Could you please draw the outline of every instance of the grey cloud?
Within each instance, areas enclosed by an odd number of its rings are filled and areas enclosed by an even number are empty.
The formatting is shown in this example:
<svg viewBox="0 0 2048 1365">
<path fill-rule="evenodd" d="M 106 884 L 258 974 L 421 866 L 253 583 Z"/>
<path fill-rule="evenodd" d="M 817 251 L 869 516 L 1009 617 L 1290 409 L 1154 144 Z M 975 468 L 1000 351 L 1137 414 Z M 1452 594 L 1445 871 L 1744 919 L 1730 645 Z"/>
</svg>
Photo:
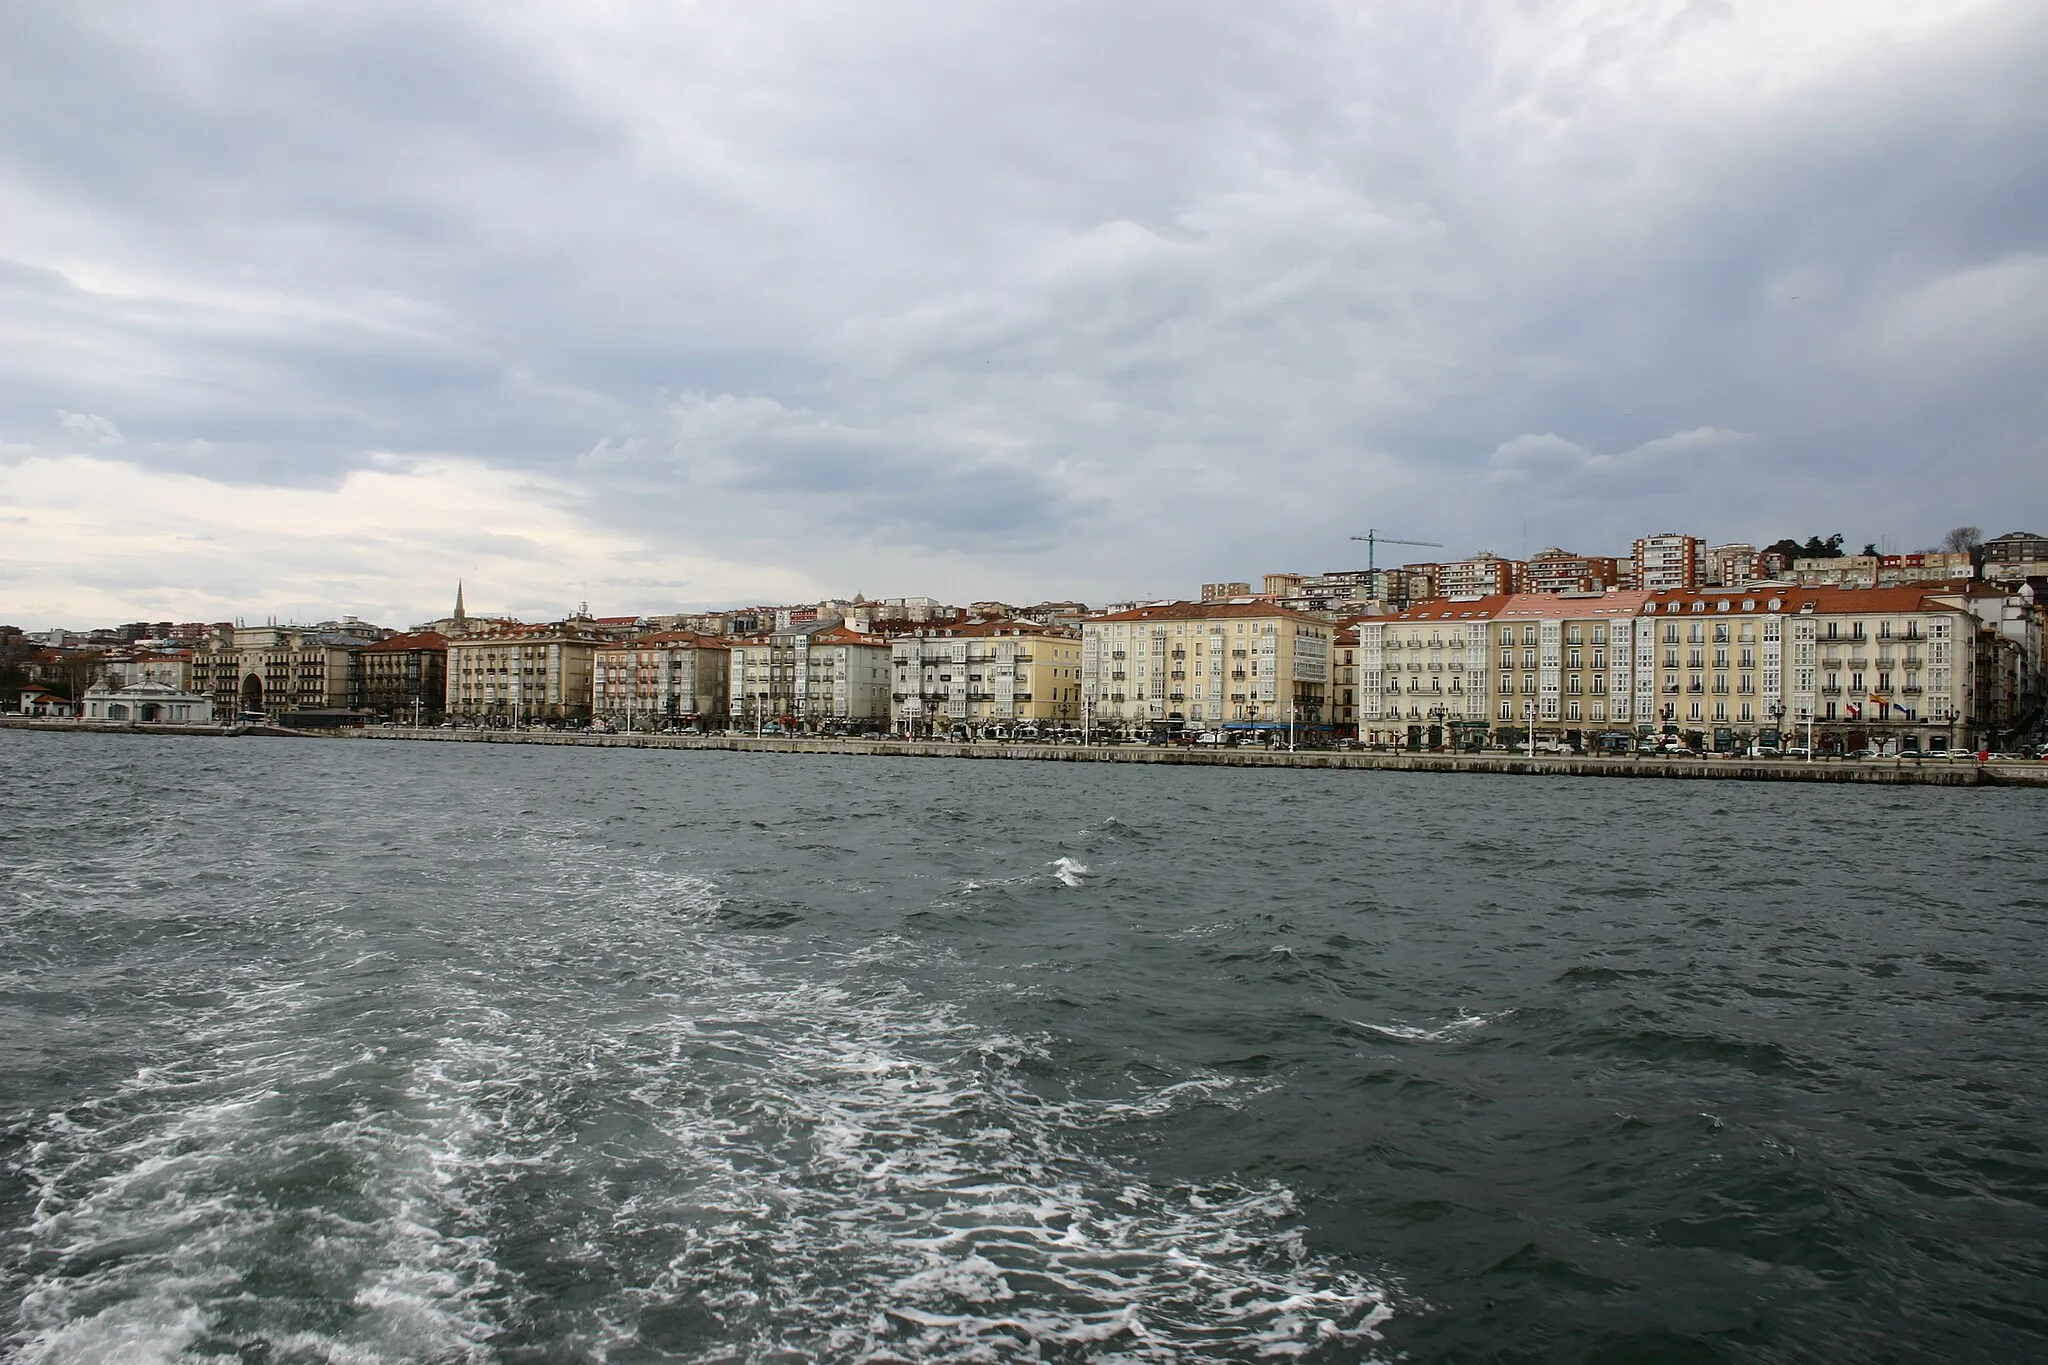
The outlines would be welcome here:
<svg viewBox="0 0 2048 1365">
<path fill-rule="evenodd" d="M 1364 524 L 1505 551 L 1556 542 L 1611 551 L 1653 525 L 1749 539 L 1827 528 L 1925 542 L 1951 521 L 2047 518 L 2040 367 L 2048 242 L 2048 16 L 2008 0 L 1884 44 L 1704 50 L 1754 6 L 1280 5 L 623 7 L 17 7 L 0 20 L 0 143 L 12 261 L 1 269 L 0 439 L 40 439 L 52 410 L 113 416 L 127 457 L 235 482 L 329 485 L 379 451 L 454 454 L 575 479 L 607 523 L 762 559 L 836 581 L 951 594 L 942 574 L 987 592 L 1111 595 L 1346 561 Z M 1927 496 L 1930 460 L 1959 505 Z"/>
</svg>

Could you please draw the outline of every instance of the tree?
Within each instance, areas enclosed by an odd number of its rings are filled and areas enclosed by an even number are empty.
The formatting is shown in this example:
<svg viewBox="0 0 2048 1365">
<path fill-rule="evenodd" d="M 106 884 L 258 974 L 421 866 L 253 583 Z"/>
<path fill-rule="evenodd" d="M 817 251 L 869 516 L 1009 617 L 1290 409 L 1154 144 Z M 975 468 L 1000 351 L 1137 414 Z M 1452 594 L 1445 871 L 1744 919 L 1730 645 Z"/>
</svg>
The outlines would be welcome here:
<svg viewBox="0 0 2048 1365">
<path fill-rule="evenodd" d="M 1942 550 L 1952 553 L 1975 553 L 1982 544 L 1981 529 L 1975 526 L 1965 525 L 1952 528 L 1945 533 L 1942 539 Z"/>
<path fill-rule="evenodd" d="M 1808 558 L 1833 558 L 1842 557 L 1843 553 L 1842 547 L 1844 536 L 1840 533 L 1835 533 L 1823 540 L 1820 536 L 1811 537 L 1799 549 L 1799 557 Z"/>
<path fill-rule="evenodd" d="M 1860 554 L 1866 557 L 1878 557 L 1880 553 L 1878 546 L 1874 543 L 1866 543 Z"/>
</svg>

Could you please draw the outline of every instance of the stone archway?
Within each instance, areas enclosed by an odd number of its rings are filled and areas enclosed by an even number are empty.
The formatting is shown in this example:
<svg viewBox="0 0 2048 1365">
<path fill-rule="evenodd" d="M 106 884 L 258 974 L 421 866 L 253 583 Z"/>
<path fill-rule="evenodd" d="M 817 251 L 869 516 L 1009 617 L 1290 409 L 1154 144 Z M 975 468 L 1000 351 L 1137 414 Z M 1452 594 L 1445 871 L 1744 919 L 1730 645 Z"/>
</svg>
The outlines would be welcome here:
<svg viewBox="0 0 2048 1365">
<path fill-rule="evenodd" d="M 240 691 L 240 708 L 243 712 L 260 713 L 264 711 L 264 693 L 262 681 L 258 675 L 252 673 L 244 678 Z"/>
<path fill-rule="evenodd" d="M 142 703 L 139 709 L 138 719 L 143 723 L 156 723 L 162 719 L 160 703 Z"/>
<path fill-rule="evenodd" d="M 120 703 L 110 703 L 107 708 L 107 718 L 111 720 L 124 721 L 128 719 L 128 708 Z"/>
</svg>

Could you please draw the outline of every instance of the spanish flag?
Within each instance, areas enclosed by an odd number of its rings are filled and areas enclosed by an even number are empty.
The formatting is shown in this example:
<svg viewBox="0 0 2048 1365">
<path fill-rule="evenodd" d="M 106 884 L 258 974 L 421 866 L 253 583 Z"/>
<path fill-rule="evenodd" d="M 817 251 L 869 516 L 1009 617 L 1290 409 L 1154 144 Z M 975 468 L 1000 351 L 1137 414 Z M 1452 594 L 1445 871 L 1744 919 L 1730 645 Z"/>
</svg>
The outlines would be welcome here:
<svg viewBox="0 0 2048 1365">
<path fill-rule="evenodd" d="M 1887 701 L 1876 693 L 1872 691 L 1867 698 L 1868 703 L 1874 708 L 1878 708 L 1875 714 L 1881 719 L 1884 715 L 1883 708 L 1888 705 Z"/>
</svg>

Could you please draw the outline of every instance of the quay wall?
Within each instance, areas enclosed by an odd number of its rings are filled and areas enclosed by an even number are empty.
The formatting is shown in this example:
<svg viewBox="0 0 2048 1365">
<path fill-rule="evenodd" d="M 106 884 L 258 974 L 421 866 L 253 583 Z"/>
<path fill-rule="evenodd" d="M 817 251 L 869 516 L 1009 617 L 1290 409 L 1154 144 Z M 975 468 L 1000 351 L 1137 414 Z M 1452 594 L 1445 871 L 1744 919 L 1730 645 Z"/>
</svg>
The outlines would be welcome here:
<svg viewBox="0 0 2048 1365">
<path fill-rule="evenodd" d="M 1366 770 L 1655 779 L 1778 781 L 1953 786 L 2027 786 L 2048 789 L 2048 762 L 1977 763 L 1973 759 L 1799 760 L 1577 756 L 1379 752 L 1352 750 L 1281 751 L 1133 745 L 1014 744 L 721 735 L 585 734 L 538 731 L 419 730 L 392 726 L 301 733 L 276 727 L 144 726 L 6 717 L 0 726 L 60 731 L 205 735 L 284 736 L 376 742 L 533 744 L 580 747 L 855 755 L 888 757 Z"/>
</svg>

